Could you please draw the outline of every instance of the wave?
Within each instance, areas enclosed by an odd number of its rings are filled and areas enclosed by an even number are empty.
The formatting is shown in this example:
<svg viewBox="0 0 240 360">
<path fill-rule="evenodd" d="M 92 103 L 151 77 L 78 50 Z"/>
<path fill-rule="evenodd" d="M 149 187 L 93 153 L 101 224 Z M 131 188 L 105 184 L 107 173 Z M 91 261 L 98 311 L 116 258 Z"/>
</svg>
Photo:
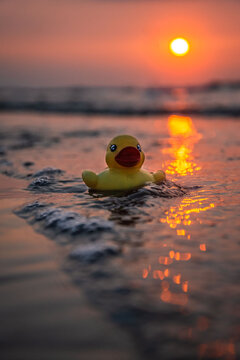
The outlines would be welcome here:
<svg viewBox="0 0 240 360">
<path fill-rule="evenodd" d="M 149 116 L 176 113 L 184 115 L 221 116 L 240 116 L 240 82 L 229 82 L 225 83 L 217 82 L 213 82 L 206 85 L 174 88 L 168 87 L 148 87 L 144 88 L 132 87 L 70 87 L 48 88 L 0 88 L 0 111 L 32 111 L 52 113 L 67 113 L 91 115 Z"/>
</svg>

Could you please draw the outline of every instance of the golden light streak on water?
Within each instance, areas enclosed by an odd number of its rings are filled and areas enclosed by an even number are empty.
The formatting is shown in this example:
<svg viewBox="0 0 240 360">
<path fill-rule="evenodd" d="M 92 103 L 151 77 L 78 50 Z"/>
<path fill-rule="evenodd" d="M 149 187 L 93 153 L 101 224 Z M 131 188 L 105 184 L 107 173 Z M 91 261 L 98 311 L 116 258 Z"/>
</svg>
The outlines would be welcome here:
<svg viewBox="0 0 240 360">
<path fill-rule="evenodd" d="M 164 271 L 164 276 L 167 277 L 169 276 L 169 270 L 167 269 L 165 270 Z"/>
<path fill-rule="evenodd" d="M 168 265 L 172 263 L 173 261 L 172 259 L 166 256 L 167 257 L 161 256 L 159 258 L 159 263 L 164 265 Z"/>
<path fill-rule="evenodd" d="M 148 272 L 149 274 L 148 269 L 143 269 L 143 273 L 142 276 L 144 279 L 148 277 Z"/>
<path fill-rule="evenodd" d="M 176 249 L 170 249 L 166 255 L 166 256 L 158 256 L 158 263 L 163 267 L 168 266 L 168 268 L 164 270 L 164 268 L 151 271 L 148 272 L 148 277 L 161 281 L 165 285 L 162 285 L 162 289 L 160 296 L 161 301 L 173 304 L 174 305 L 184 306 L 188 303 L 189 289 L 189 281 L 181 273 L 177 273 L 171 270 L 171 265 L 175 262 L 186 262 L 191 260 L 192 256 L 191 252 L 181 252 Z M 169 226 L 176 234 L 178 236 L 189 241 L 191 238 L 191 226 L 195 223 L 199 221 L 198 214 L 202 212 L 209 211 L 216 206 L 212 203 L 209 204 L 209 199 L 206 197 L 193 198 L 187 198 L 183 198 L 181 202 L 178 206 L 174 206 L 165 212 L 164 217 L 160 219 L 160 222 Z M 200 250 L 204 252 L 208 249 L 205 243 L 198 244 Z M 169 289 L 172 285 L 180 285 L 179 291 Z M 143 278 L 147 278 L 146 273 L 147 269 L 145 269 L 143 273 Z M 167 277 L 170 282 L 165 282 Z M 183 293 L 179 292 L 180 289 Z"/>
<path fill-rule="evenodd" d="M 177 235 L 180 236 L 184 236 L 185 234 L 185 230 L 183 229 L 178 229 L 177 231 Z"/>
<path fill-rule="evenodd" d="M 172 115 L 168 119 L 168 126 L 170 137 L 169 141 L 170 147 L 164 148 L 163 153 L 170 155 L 171 159 L 165 163 L 166 167 L 165 169 L 168 174 L 184 176 L 194 173 L 202 168 L 194 159 L 194 146 L 202 137 L 195 128 L 192 119 L 189 117 Z M 162 287 L 160 298 L 162 301 L 176 305 L 183 306 L 187 304 L 189 293 L 189 280 L 185 278 L 182 273 L 174 271 L 176 262 L 186 262 L 191 261 L 192 253 L 179 251 L 177 248 L 173 248 L 158 257 L 158 267 L 160 263 L 160 269 L 149 270 L 145 269 L 143 273 L 143 278 L 149 278 L 161 281 Z M 214 203 L 210 202 L 209 198 L 201 196 L 192 198 L 189 196 L 183 198 L 181 202 L 176 206 L 171 206 L 159 220 L 163 224 L 167 225 L 175 232 L 177 237 L 190 241 L 191 237 L 191 229 L 192 225 L 200 221 L 198 214 L 210 210 L 215 207 Z M 207 248 L 205 243 L 198 244 L 200 251 L 205 252 Z M 167 270 L 163 268 L 167 266 Z"/>
<path fill-rule="evenodd" d="M 163 280 L 165 276 L 164 277 L 164 272 L 160 270 L 154 270 L 153 273 L 153 277 L 154 279 L 158 279 Z"/>
<path fill-rule="evenodd" d="M 182 284 L 182 289 L 184 293 L 185 291 L 185 294 L 188 290 L 188 281 L 184 281 Z"/>
<path fill-rule="evenodd" d="M 190 199 L 192 198 L 185 198 L 181 201 L 180 205 L 171 207 L 168 211 L 165 212 L 165 217 L 161 218 L 160 221 L 162 223 L 167 223 L 171 229 L 176 229 L 177 236 L 187 236 L 188 239 L 190 239 L 189 228 L 194 222 L 198 221 L 197 217 L 190 219 L 191 214 L 197 214 L 201 212 L 204 212 L 216 206 L 212 203 L 206 205 L 208 202 L 208 198 Z M 181 229 L 177 227 L 181 225 Z M 183 225 L 186 228 L 182 228 Z"/>
<path fill-rule="evenodd" d="M 181 283 L 181 274 L 177 274 L 179 275 L 175 275 L 173 278 L 174 283 L 179 284 Z"/>
<path fill-rule="evenodd" d="M 200 250 L 202 251 L 206 251 L 206 244 L 202 243 L 204 244 L 200 244 Z"/>
<path fill-rule="evenodd" d="M 196 171 L 202 170 L 201 168 L 194 160 L 193 149 L 195 144 L 200 140 L 202 136 L 196 130 L 193 123 L 191 118 L 185 116 L 171 115 L 168 119 L 168 128 L 170 136 L 169 143 L 172 146 L 163 149 L 163 153 L 168 153 L 173 159 L 165 163 L 166 168 L 165 170 L 167 174 L 171 174 L 173 175 L 177 174 L 182 176 L 191 175 Z"/>
</svg>

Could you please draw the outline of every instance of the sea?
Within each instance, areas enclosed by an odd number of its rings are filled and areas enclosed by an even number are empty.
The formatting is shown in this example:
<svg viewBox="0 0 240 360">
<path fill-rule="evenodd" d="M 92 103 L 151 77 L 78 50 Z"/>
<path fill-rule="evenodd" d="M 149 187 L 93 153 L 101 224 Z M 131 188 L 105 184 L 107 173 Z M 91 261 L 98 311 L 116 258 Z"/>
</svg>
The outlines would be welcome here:
<svg viewBox="0 0 240 360">
<path fill-rule="evenodd" d="M 240 116 L 240 82 L 214 82 L 199 86 L 173 87 L 133 87 L 129 86 L 121 87 L 85 87 L 87 86 L 36 88 L 23 87 L 11 88 L 0 88 L 0 110 L 55 112 L 89 114 L 141 116 L 170 114 L 174 112 L 185 114 L 199 115 Z"/>
<path fill-rule="evenodd" d="M 216 83 L 203 86 L 175 88 L 108 88 L 104 87 L 28 88 L 0 89 L 0 273 L 0 352 L 2 360 L 104 360 L 171 360 L 216 359 L 237 360 L 240 356 L 240 309 L 239 305 L 240 245 L 240 189 L 239 185 L 240 169 L 240 83 Z M 143 168 L 150 171 L 165 170 L 167 180 L 160 184 L 149 184 L 133 191 L 106 194 L 89 191 L 81 177 L 82 171 L 88 169 L 98 173 L 106 168 L 105 157 L 106 147 L 111 138 L 120 134 L 130 134 L 138 139 L 146 157 Z"/>
</svg>

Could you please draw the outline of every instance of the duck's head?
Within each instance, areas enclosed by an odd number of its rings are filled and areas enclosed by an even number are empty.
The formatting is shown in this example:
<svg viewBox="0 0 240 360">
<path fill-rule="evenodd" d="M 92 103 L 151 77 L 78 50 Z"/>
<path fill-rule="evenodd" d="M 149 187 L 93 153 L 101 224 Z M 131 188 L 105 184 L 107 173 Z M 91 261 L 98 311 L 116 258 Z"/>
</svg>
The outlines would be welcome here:
<svg viewBox="0 0 240 360">
<path fill-rule="evenodd" d="M 112 139 L 109 143 L 107 147 L 106 158 L 106 162 L 109 168 L 126 169 L 130 170 L 131 169 L 140 169 L 145 159 L 145 156 L 137 139 L 132 136 L 128 135 L 121 135 Z"/>
</svg>

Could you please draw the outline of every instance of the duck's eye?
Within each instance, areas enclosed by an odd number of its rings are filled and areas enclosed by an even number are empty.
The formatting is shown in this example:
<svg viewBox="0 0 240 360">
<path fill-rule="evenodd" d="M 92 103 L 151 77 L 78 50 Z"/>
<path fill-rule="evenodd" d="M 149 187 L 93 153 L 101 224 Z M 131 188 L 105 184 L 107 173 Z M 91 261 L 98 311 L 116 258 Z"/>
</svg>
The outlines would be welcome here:
<svg viewBox="0 0 240 360">
<path fill-rule="evenodd" d="M 110 147 L 110 149 L 113 153 L 117 148 L 118 147 L 114 144 L 113 143 Z"/>
<path fill-rule="evenodd" d="M 138 143 L 137 148 L 141 153 L 141 147 Z"/>
</svg>

